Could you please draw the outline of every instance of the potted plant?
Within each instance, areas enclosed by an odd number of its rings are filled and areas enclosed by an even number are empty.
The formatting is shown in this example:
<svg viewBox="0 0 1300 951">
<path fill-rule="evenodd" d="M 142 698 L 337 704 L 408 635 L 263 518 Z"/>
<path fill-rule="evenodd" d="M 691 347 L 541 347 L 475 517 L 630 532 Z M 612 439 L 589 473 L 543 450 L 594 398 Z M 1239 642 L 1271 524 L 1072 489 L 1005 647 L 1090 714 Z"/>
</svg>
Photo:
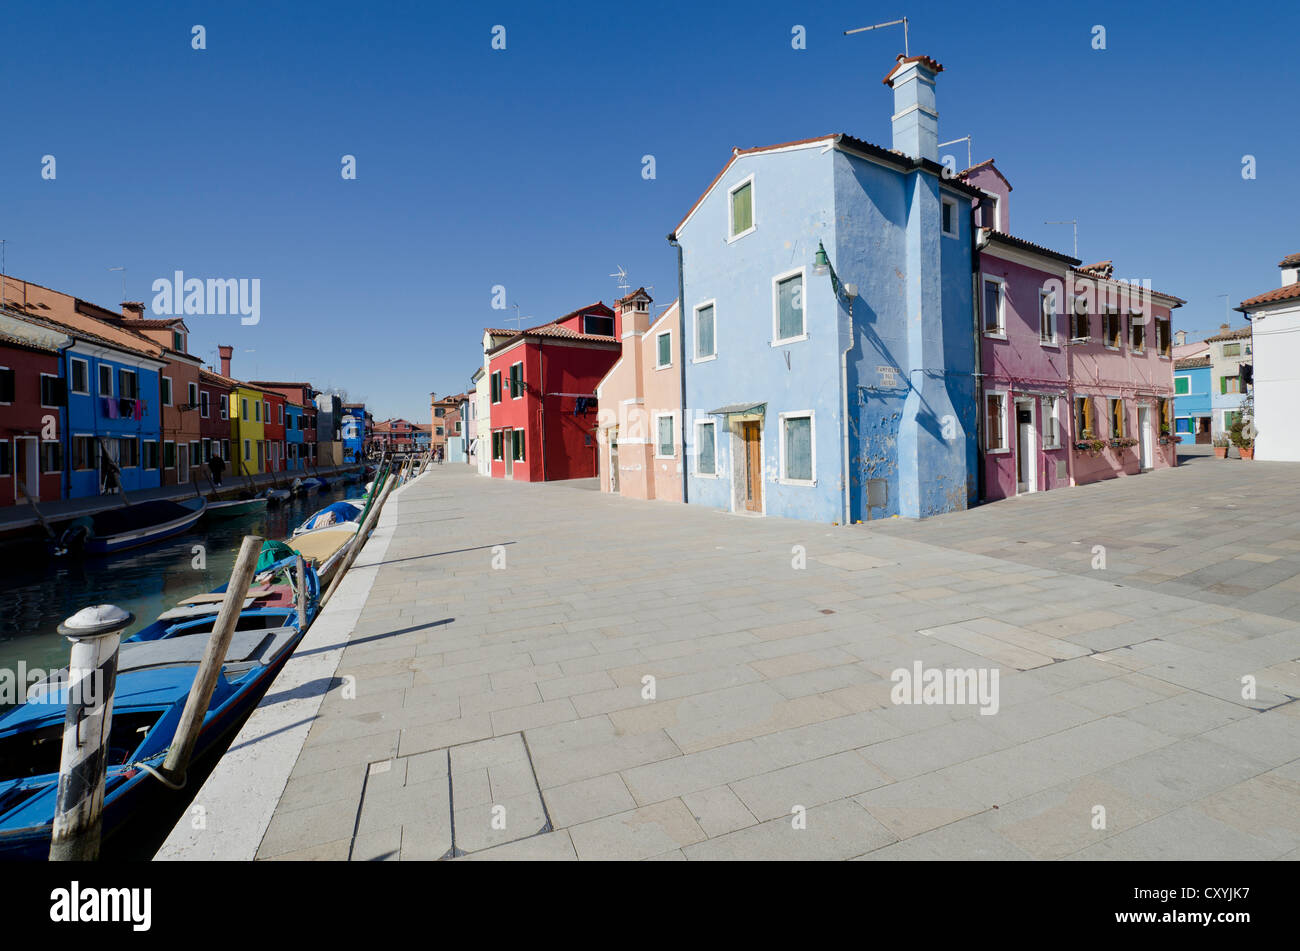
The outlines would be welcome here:
<svg viewBox="0 0 1300 951">
<path fill-rule="evenodd" d="M 1229 440 L 1237 447 L 1242 460 L 1253 460 L 1253 445 L 1257 434 L 1253 425 L 1253 393 L 1248 393 L 1242 403 L 1239 411 L 1229 431 Z"/>
<path fill-rule="evenodd" d="M 1215 456 L 1220 459 L 1226 459 L 1229 445 L 1229 438 L 1225 435 L 1220 435 L 1213 438 L 1213 445 Z"/>
</svg>

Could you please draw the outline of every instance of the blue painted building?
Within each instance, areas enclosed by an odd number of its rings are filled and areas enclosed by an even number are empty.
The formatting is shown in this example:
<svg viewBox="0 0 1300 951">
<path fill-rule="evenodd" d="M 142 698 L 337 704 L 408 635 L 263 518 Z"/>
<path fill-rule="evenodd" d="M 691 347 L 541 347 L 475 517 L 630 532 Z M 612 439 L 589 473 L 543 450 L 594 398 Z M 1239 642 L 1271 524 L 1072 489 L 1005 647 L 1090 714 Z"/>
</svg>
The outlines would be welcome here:
<svg viewBox="0 0 1300 951">
<path fill-rule="evenodd" d="M 160 373 L 167 365 L 149 356 L 145 350 L 132 351 L 78 330 L 69 331 L 75 342 L 64 353 L 63 372 L 68 382 L 67 422 L 64 427 L 67 497 L 76 498 L 100 495 L 108 486 L 106 457 L 116 462 L 121 472 L 121 485 L 127 491 L 159 487 L 161 483 L 161 424 Z"/>
<path fill-rule="evenodd" d="M 286 468 L 291 471 L 298 470 L 305 470 L 306 466 L 305 451 L 305 438 L 304 429 L 305 411 L 301 405 L 286 403 L 285 411 L 286 461 Z"/>
<path fill-rule="evenodd" d="M 1211 356 L 1207 353 L 1199 356 L 1176 360 L 1174 369 L 1175 417 L 1175 434 L 1181 436 L 1184 443 L 1210 443 L 1212 436 L 1212 416 L 1213 406 L 1211 392 Z"/>
<path fill-rule="evenodd" d="M 341 437 L 343 444 L 343 462 L 348 463 L 364 460 L 368 431 L 368 415 L 363 404 L 346 404 L 342 406 L 341 429 Z"/>
<path fill-rule="evenodd" d="M 656 352 L 659 367 L 678 362 L 684 372 L 687 501 L 739 513 L 768 514 L 840 523 L 892 516 L 922 517 L 967 507 L 978 499 L 974 384 L 977 355 L 972 280 L 972 202 L 981 191 L 946 174 L 938 162 L 935 78 L 943 66 L 924 56 L 901 57 L 884 81 L 894 91 L 893 150 L 838 134 L 736 152 L 669 239 L 680 247 L 683 333 Z"/>
</svg>

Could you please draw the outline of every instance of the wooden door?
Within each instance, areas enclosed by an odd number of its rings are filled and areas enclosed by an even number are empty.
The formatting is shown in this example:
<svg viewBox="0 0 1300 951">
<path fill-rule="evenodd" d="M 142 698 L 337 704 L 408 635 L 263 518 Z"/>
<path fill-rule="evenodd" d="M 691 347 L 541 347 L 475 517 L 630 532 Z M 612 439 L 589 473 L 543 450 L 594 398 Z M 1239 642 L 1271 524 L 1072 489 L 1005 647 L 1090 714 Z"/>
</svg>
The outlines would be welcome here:
<svg viewBox="0 0 1300 951">
<path fill-rule="evenodd" d="M 744 443 L 745 465 L 745 510 L 761 513 L 763 509 L 762 488 L 761 428 L 759 422 L 742 422 L 742 436 Z"/>
</svg>

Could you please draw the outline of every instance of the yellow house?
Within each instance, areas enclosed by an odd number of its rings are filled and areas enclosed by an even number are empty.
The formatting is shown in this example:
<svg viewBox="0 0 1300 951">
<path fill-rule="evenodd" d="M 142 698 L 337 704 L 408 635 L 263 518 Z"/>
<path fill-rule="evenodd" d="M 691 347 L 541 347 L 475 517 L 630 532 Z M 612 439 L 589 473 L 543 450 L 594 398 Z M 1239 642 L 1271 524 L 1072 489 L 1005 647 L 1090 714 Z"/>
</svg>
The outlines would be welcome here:
<svg viewBox="0 0 1300 951">
<path fill-rule="evenodd" d="M 239 383 L 232 389 L 230 412 L 233 441 L 231 467 L 235 476 L 261 474 L 265 469 L 265 421 L 263 417 L 266 396 L 261 390 Z"/>
</svg>

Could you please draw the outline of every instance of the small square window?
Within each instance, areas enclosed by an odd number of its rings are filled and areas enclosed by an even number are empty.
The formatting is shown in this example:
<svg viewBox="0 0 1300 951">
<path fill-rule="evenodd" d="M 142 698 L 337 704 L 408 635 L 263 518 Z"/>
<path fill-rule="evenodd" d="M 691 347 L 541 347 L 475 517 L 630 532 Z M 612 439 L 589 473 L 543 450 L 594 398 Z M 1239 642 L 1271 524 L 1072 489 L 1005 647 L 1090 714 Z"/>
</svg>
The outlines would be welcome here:
<svg viewBox="0 0 1300 951">
<path fill-rule="evenodd" d="M 656 348 L 657 356 L 656 369 L 660 369 L 671 367 L 672 363 L 672 347 L 671 332 L 665 332 L 657 335 L 656 342 Z"/>
<path fill-rule="evenodd" d="M 959 237 L 958 210 L 958 204 L 955 199 L 945 196 L 941 200 L 941 229 L 944 236 L 953 237 Z"/>
</svg>

